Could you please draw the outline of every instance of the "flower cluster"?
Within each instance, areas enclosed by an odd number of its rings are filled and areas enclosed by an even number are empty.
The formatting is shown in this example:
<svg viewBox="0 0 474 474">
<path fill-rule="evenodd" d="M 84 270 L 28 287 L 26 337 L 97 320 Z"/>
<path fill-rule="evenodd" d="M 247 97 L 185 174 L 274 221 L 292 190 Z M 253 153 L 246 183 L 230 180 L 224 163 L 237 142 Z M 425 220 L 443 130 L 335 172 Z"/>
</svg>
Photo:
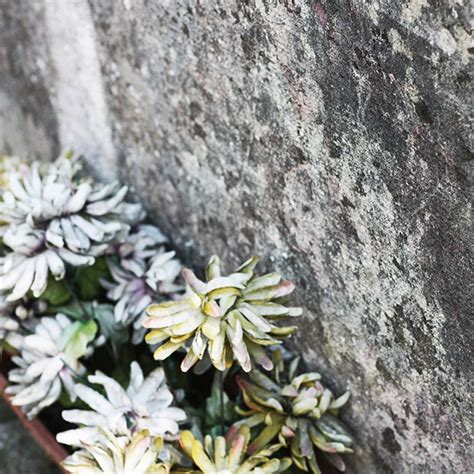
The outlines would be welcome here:
<svg viewBox="0 0 474 474">
<path fill-rule="evenodd" d="M 63 463 L 63 467 L 72 474 L 96 474 L 100 473 L 109 474 L 113 473 L 120 474 L 126 474 L 130 473 L 137 474 L 169 474 L 168 465 L 158 462 L 163 449 L 162 440 L 158 438 L 153 438 L 145 431 L 137 433 L 130 439 L 125 436 L 116 436 L 108 430 L 101 428 L 99 437 L 91 443 L 83 444 L 83 448 L 70 455 Z"/>
<path fill-rule="evenodd" d="M 64 278 L 67 265 L 77 266 L 92 265 L 96 257 L 105 251 L 109 242 L 128 232 L 130 224 L 136 223 L 145 216 L 140 204 L 128 204 L 124 200 L 128 188 L 115 183 L 104 185 L 81 177 L 79 163 L 66 158 L 62 158 L 42 171 L 38 162 L 28 166 L 24 165 L 7 173 L 8 185 L 2 195 L 0 206 L 0 219 L 3 223 L 3 242 L 8 249 L 5 256 L 0 276 L 0 290 L 11 290 L 7 297 L 9 301 L 20 299 L 30 291 L 38 298 L 46 290 L 49 274 L 58 279 Z"/>
<path fill-rule="evenodd" d="M 202 281 L 189 269 L 183 270 L 183 277 L 188 287 L 188 293 L 180 300 L 151 305 L 147 310 L 148 317 L 144 322 L 144 327 L 153 329 L 146 335 L 146 341 L 151 344 L 160 344 L 153 356 L 161 361 L 179 349 L 185 349 L 187 354 L 181 365 L 182 370 L 187 371 L 207 354 L 215 368 L 222 371 L 231 366 L 235 358 L 244 371 L 250 372 L 253 361 L 267 369 L 272 369 L 272 362 L 263 348 L 281 343 L 282 338 L 292 333 L 296 326 L 280 327 L 273 323 L 283 318 L 301 315 L 302 309 L 284 306 L 284 298 L 293 292 L 294 286 L 291 282 L 282 280 L 280 273 L 272 273 L 257 277 L 254 270 L 259 258 L 254 257 L 245 262 L 233 273 L 227 276 L 221 276 L 220 263 L 218 256 L 212 256 L 206 269 L 206 282 Z"/>
<path fill-rule="evenodd" d="M 24 335 L 31 333 L 35 328 L 37 321 L 35 318 L 36 315 L 44 314 L 47 309 L 47 305 L 44 301 L 25 297 L 20 300 L 14 301 L 6 301 L 6 294 L 0 293 L 0 346 L 4 344 L 14 349 L 20 350 Z"/>
<path fill-rule="evenodd" d="M 81 410 L 77 409 L 63 411 L 62 416 L 67 421 L 83 427 L 58 434 L 57 439 L 62 443 L 70 445 L 79 445 L 97 440 L 99 433 L 98 429 L 106 427 L 112 433 L 122 436 L 147 430 L 150 435 L 171 439 L 179 433 L 179 423 L 186 419 L 186 413 L 181 409 L 171 405 L 175 399 L 166 384 L 163 368 L 156 369 L 144 379 L 143 371 L 137 363 L 132 361 L 129 384 L 126 390 L 114 379 L 99 372 L 88 377 L 88 381 L 92 384 L 102 385 L 106 396 L 100 394 L 97 390 L 82 384 L 76 384 L 75 390 L 78 397 L 93 410 Z"/>
<path fill-rule="evenodd" d="M 298 373 L 299 358 L 293 359 L 291 363 L 285 363 L 279 350 L 274 352 L 275 366 L 272 376 L 256 371 L 250 373 L 248 379 L 238 376 L 237 381 L 242 391 L 244 400 L 248 410 L 240 410 L 241 414 L 247 417 L 241 422 L 253 426 L 265 425 L 263 429 L 249 446 L 249 452 L 257 452 L 276 437 L 283 446 L 288 446 L 294 463 L 302 470 L 316 473 L 320 472 L 316 457 L 315 449 L 321 451 L 329 461 L 341 470 L 344 470 L 344 463 L 337 453 L 351 453 L 353 440 L 337 417 L 338 411 L 349 399 L 349 391 L 336 399 L 331 391 L 320 383 L 321 375 L 315 372 Z"/>
<path fill-rule="evenodd" d="M 74 322 L 63 314 L 58 314 L 54 317 L 42 317 L 37 325 L 33 334 L 25 336 L 21 345 L 21 352 L 19 356 L 14 356 L 12 360 L 19 367 L 8 372 L 11 384 L 5 391 L 12 396 L 13 405 L 22 406 L 25 412 L 30 418 L 36 415 L 43 408 L 50 405 L 59 399 L 63 387 L 73 402 L 77 395 L 74 380 L 76 376 L 84 373 L 85 369 L 79 358 L 91 355 L 94 346 L 104 341 L 100 338 L 94 340 L 97 328 L 94 321 L 83 323 L 78 321 Z"/>
<path fill-rule="evenodd" d="M 83 369 L 77 357 L 59 368 L 64 342 L 68 336 L 62 336 L 61 343 L 52 351 L 51 344 L 58 344 L 58 330 L 44 314 L 65 313 L 56 317 L 57 323 L 75 327 L 89 321 L 100 326 L 88 350 L 92 350 L 107 336 L 112 342 L 129 340 L 127 335 L 130 330 L 134 340 L 142 340 L 145 330 L 136 322 L 143 320 L 146 306 L 162 294 L 171 295 L 180 288 L 173 282 L 181 269 L 179 263 L 164 246 L 166 239 L 157 228 L 143 222 L 145 214 L 141 204 L 125 202 L 127 187 L 114 183 L 104 185 L 86 174 L 79 159 L 64 155 L 52 164 L 33 163 L 29 165 L 17 159 L 3 157 L 0 161 L 1 194 L 0 205 L 0 233 L 3 244 L 0 248 L 0 344 L 20 353 L 12 360 L 20 367 L 10 372 L 10 393 L 15 394 L 14 402 L 22 405 L 29 414 L 33 415 L 58 398 L 63 387 L 73 400 L 75 396 L 74 384 L 80 379 Z M 53 355 L 57 372 L 52 369 L 41 377 L 41 389 L 36 385 L 39 381 L 30 366 L 48 365 Z M 99 281 L 109 281 L 109 296 L 101 295 Z M 102 310 L 111 304 L 114 308 L 116 322 L 109 321 L 107 312 Z M 40 337 L 34 340 L 39 344 L 31 347 L 32 336 Z M 29 386 L 36 396 L 24 391 Z M 103 268 L 105 259 L 110 270 Z M 63 328 L 66 334 L 73 329 Z"/>
<path fill-rule="evenodd" d="M 303 313 L 288 300 L 296 287 L 278 272 L 257 273 L 258 257 L 252 257 L 228 274 L 222 272 L 219 257 L 212 256 L 201 279 L 191 270 L 182 268 L 162 231 L 146 221 L 142 205 L 125 201 L 128 188 L 117 183 L 103 184 L 86 174 L 80 160 L 67 155 L 48 165 L 24 163 L 0 157 L 0 346 L 8 351 L 15 368 L 9 371 L 6 393 L 31 418 L 52 404 L 65 406 L 61 416 L 72 428 L 56 434 L 57 440 L 73 450 L 62 465 L 70 473 L 253 474 L 320 472 L 319 462 L 323 457 L 340 470 L 345 468 L 340 454 L 352 452 L 352 439 L 338 417 L 340 408 L 348 401 L 349 393 L 336 397 L 322 383 L 318 372 L 299 372 L 299 359 L 284 360 L 282 344 L 297 328 L 289 323 Z"/>
<path fill-rule="evenodd" d="M 151 303 L 162 295 L 173 297 L 181 291 L 181 287 L 177 285 L 176 280 L 181 270 L 181 263 L 174 257 L 176 252 L 167 250 L 163 245 L 167 240 L 157 227 L 145 224 L 140 224 L 137 229 L 129 234 L 124 242 L 120 243 L 114 250 L 117 260 L 109 256 L 108 261 L 112 281 L 103 280 L 102 284 L 108 289 L 107 295 L 110 300 L 116 302 L 115 309 L 115 318 L 117 322 L 124 324 L 133 324 L 134 332 L 132 340 L 135 344 L 142 342 L 145 331 L 143 324 L 146 316 L 144 311 Z"/>
<path fill-rule="evenodd" d="M 184 431 L 181 436 L 181 445 L 185 453 L 191 458 L 193 462 L 200 470 L 195 472 L 206 474 L 214 473 L 257 474 L 266 474 L 284 472 L 291 464 L 291 460 L 287 458 L 272 458 L 272 455 L 280 449 L 280 445 L 269 446 L 252 455 L 247 455 L 246 451 L 250 438 L 250 431 L 248 426 L 244 425 L 239 429 L 233 429 L 229 430 L 226 437 L 218 436 L 214 440 L 208 434 L 203 442 L 199 440 L 189 431 Z"/>
</svg>

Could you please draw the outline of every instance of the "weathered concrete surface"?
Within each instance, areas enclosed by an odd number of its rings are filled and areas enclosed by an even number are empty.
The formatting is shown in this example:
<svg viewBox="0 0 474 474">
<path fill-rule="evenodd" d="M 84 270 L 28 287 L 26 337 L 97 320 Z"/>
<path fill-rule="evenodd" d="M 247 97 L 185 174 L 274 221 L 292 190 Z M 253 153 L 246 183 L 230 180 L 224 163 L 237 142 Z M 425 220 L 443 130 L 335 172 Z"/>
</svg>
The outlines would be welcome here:
<svg viewBox="0 0 474 474">
<path fill-rule="evenodd" d="M 171 236 L 188 263 L 202 264 L 205 256 L 218 251 L 230 265 L 256 252 L 298 282 L 298 299 L 307 311 L 299 338 L 307 360 L 337 381 L 337 388 L 349 387 L 354 395 L 346 417 L 357 436 L 359 449 L 350 462 L 353 473 L 473 472 L 469 462 L 469 391 L 470 282 L 468 166 L 472 147 L 467 119 L 471 84 L 468 66 L 470 42 L 466 0 L 447 0 L 215 1 L 162 1 L 0 0 L 3 26 L 1 30 L 0 142 L 6 151 L 18 150 L 48 157 L 59 148 L 72 145 L 89 153 L 91 166 L 106 177 L 115 174 L 135 187 L 153 216 Z"/>
</svg>

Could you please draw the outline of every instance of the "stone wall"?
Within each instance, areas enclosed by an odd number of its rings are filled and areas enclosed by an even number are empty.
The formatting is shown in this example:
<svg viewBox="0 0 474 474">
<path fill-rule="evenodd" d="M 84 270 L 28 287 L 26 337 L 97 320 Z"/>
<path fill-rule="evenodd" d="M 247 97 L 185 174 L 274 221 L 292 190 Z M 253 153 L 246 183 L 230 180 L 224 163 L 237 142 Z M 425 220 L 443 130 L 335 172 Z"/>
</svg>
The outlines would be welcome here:
<svg viewBox="0 0 474 474">
<path fill-rule="evenodd" d="M 155 220 L 170 236 L 187 264 L 202 265 L 208 255 L 217 251 L 230 267 L 254 253 L 264 256 L 263 267 L 276 267 L 298 283 L 297 300 L 306 309 L 297 343 L 309 364 L 323 372 L 339 391 L 348 386 L 354 396 L 344 416 L 357 436 L 358 450 L 350 461 L 350 472 L 365 473 L 473 472 L 468 460 L 469 338 L 470 281 L 468 168 L 472 144 L 469 140 L 468 111 L 471 86 L 469 69 L 470 45 L 467 0 L 305 0 L 159 0 L 0 0 L 0 150 L 46 159 L 71 146 L 86 155 L 92 168 L 106 180 L 115 176 L 134 187 Z"/>
</svg>

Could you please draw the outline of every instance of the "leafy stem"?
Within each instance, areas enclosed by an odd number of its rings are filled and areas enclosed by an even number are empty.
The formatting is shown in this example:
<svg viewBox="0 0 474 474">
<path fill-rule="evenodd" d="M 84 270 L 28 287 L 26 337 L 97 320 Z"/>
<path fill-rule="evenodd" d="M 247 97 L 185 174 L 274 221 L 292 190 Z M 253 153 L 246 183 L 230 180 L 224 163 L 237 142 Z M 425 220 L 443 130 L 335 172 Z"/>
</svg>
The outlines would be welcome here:
<svg viewBox="0 0 474 474">
<path fill-rule="evenodd" d="M 224 412 L 224 372 L 222 371 L 218 371 L 219 373 L 219 393 L 220 415 L 220 420 L 221 436 L 225 435 L 224 423 L 225 425 Z"/>
<path fill-rule="evenodd" d="M 87 320 L 91 320 L 93 318 L 87 310 L 85 306 L 78 296 L 75 290 L 68 280 L 67 278 L 64 278 L 63 282 L 75 301 L 78 305 L 86 321 Z"/>
</svg>

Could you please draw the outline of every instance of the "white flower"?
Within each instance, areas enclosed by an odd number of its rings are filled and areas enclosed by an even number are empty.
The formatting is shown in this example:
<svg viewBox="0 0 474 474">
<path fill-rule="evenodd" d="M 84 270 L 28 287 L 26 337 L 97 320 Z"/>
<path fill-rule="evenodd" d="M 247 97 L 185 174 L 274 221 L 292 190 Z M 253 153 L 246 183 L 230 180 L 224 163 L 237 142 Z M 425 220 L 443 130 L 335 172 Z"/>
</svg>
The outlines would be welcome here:
<svg viewBox="0 0 474 474">
<path fill-rule="evenodd" d="M 6 301 L 4 294 L 0 294 L 0 347 L 3 342 L 7 343 L 13 347 L 17 348 L 21 343 L 22 338 L 19 333 L 20 329 L 20 325 L 18 320 L 14 316 L 12 305 Z"/>
<path fill-rule="evenodd" d="M 301 308 L 285 306 L 285 297 L 292 293 L 295 287 L 290 281 L 283 280 L 281 274 L 275 272 L 260 276 L 255 275 L 254 269 L 258 261 L 257 257 L 250 258 L 234 272 L 227 276 L 221 276 L 219 257 L 212 256 L 205 271 L 207 281 L 201 281 L 190 269 L 183 269 L 182 275 L 188 286 L 188 293 L 177 301 L 169 301 L 149 306 L 146 311 L 148 316 L 143 323 L 144 327 L 152 329 L 146 336 L 145 341 L 152 345 L 162 344 L 154 351 L 154 359 L 163 360 L 178 350 L 185 349 L 187 353 L 181 364 L 181 370 L 185 372 L 198 363 L 205 364 L 208 355 L 214 367 L 222 371 L 231 366 L 233 359 L 237 360 L 243 371 L 250 372 L 254 362 L 269 370 L 274 366 L 265 351 L 265 347 L 281 344 L 283 338 L 295 331 L 295 326 L 278 327 L 274 322 L 283 318 L 300 316 L 302 312 Z"/>
<path fill-rule="evenodd" d="M 88 377 L 89 382 L 102 385 L 105 390 L 105 397 L 97 391 L 80 383 L 75 386 L 75 390 L 79 398 L 91 407 L 93 411 L 76 409 L 63 411 L 62 416 L 67 421 L 83 427 L 58 433 L 57 438 L 59 442 L 69 445 L 80 445 L 84 442 L 97 439 L 99 435 L 99 427 L 105 427 L 115 434 L 127 436 L 142 430 L 148 430 L 152 436 L 165 436 L 171 438 L 179 433 L 178 423 L 186 419 L 186 414 L 182 409 L 171 406 L 173 402 L 173 396 L 166 384 L 163 368 L 156 369 L 146 378 L 137 362 L 131 362 L 130 381 L 128 388 L 124 390 L 117 381 L 99 372 Z"/>
<path fill-rule="evenodd" d="M 97 474 L 101 473 L 114 474 L 144 474 L 148 473 L 163 474 L 169 473 L 169 468 L 164 464 L 157 462 L 163 450 L 163 439 L 154 439 L 145 431 L 137 433 L 131 440 L 126 437 L 117 437 L 107 429 L 100 429 L 99 436 L 96 440 L 82 445 L 83 449 L 75 452 L 62 463 L 64 469 L 73 474 Z"/>
<path fill-rule="evenodd" d="M 140 224 L 135 230 L 127 235 L 123 242 L 119 243 L 114 250 L 113 254 L 118 256 L 122 267 L 138 276 L 142 275 L 146 270 L 146 260 L 152 257 L 155 253 L 157 247 L 167 242 L 167 239 L 157 227 L 149 224 Z"/>
<path fill-rule="evenodd" d="M 63 314 L 58 314 L 54 317 L 42 317 L 37 325 L 33 334 L 24 337 L 21 346 L 21 355 L 12 357 L 13 362 L 19 367 L 9 371 L 8 378 L 11 384 L 5 389 L 8 394 L 13 395 L 12 400 L 13 405 L 21 406 L 30 418 L 34 417 L 41 409 L 53 403 L 59 398 L 63 385 L 67 391 L 71 400 L 76 400 L 74 377 L 84 373 L 85 369 L 79 361 L 79 357 L 92 354 L 93 346 L 88 344 L 93 340 L 98 326 L 94 321 L 83 322 L 71 320 Z"/>
<path fill-rule="evenodd" d="M 174 258 L 175 252 L 167 252 L 161 244 L 165 242 L 165 238 L 158 228 L 150 225 L 141 225 L 136 232 L 130 233 L 123 244 L 119 245 L 116 250 L 119 257 L 118 263 L 109 258 L 108 263 L 113 282 L 103 281 L 104 287 L 108 289 L 107 297 L 116 303 L 114 313 L 117 322 L 126 325 L 133 324 L 134 330 L 132 342 L 136 344 L 142 342 L 145 331 L 142 324 L 146 316 L 145 310 L 160 294 L 171 296 L 182 289 L 174 282 L 181 271 L 180 261 Z"/>
<path fill-rule="evenodd" d="M 81 168 L 78 163 L 62 157 L 45 171 L 41 171 L 39 163 L 34 163 L 30 166 L 24 165 L 13 171 L 7 173 L 8 187 L 3 193 L 0 205 L 0 220 L 6 224 L 2 226 L 4 244 L 14 252 L 7 254 L 0 276 L 0 289 L 13 291 L 10 300 L 19 299 L 31 289 L 35 296 L 39 296 L 46 288 L 49 272 L 58 280 L 64 277 L 66 263 L 73 266 L 92 265 L 96 256 L 103 254 L 113 239 L 121 239 L 129 230 L 129 224 L 135 224 L 144 217 L 144 211 L 139 204 L 131 204 L 124 202 L 128 187 L 121 187 L 118 183 L 104 184 L 91 180 L 83 180 L 80 176 Z"/>
<path fill-rule="evenodd" d="M 8 224 L 20 224 L 28 221 L 33 227 L 40 224 L 47 229 L 47 241 L 57 247 L 67 246 L 72 252 L 87 253 L 95 242 L 102 242 L 112 237 L 124 228 L 125 223 L 136 223 L 144 217 L 144 212 L 140 204 L 130 204 L 123 201 L 127 192 L 127 186 L 121 187 L 117 182 L 105 184 L 89 179 L 85 180 L 80 177 L 81 168 L 80 163 L 61 157 L 56 163 L 49 166 L 46 171 L 42 171 L 38 162 L 8 173 L 9 187 L 3 194 L 3 201 L 0 205 L 0 218 Z"/>
<path fill-rule="evenodd" d="M 3 293 L 0 293 L 0 346 L 4 342 L 16 349 L 20 349 L 23 341 L 23 337 L 26 331 L 34 329 L 34 326 L 37 321 L 34 316 L 45 311 L 47 305 L 44 301 L 38 300 L 29 300 L 25 298 L 23 300 L 15 302 L 9 302 Z"/>
<path fill-rule="evenodd" d="M 18 226 L 9 228 L 4 235 L 4 243 L 14 250 L 3 258 L 0 268 L 0 290 L 11 290 L 6 301 L 14 301 L 22 298 L 31 290 L 35 297 L 39 297 L 46 289 L 49 273 L 57 280 L 64 278 L 67 263 L 74 266 L 91 265 L 95 262 L 93 257 L 75 254 L 65 248 L 47 248 L 45 244 L 44 231 L 32 229 L 27 223 Z"/>
</svg>

